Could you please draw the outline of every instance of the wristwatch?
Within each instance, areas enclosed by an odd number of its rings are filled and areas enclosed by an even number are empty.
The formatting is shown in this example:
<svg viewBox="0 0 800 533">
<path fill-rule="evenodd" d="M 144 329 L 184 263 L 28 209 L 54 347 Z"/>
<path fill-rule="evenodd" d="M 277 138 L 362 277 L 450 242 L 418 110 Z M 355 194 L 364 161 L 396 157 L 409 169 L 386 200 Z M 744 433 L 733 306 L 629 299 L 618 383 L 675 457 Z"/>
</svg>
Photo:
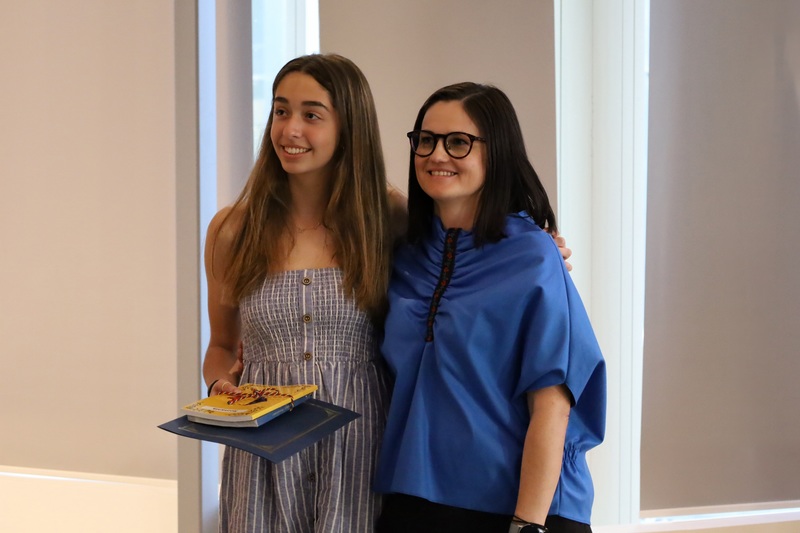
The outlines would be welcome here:
<svg viewBox="0 0 800 533">
<path fill-rule="evenodd" d="M 508 533 L 548 533 L 548 529 L 544 526 L 537 524 L 524 522 L 512 521 L 509 528 Z"/>
</svg>

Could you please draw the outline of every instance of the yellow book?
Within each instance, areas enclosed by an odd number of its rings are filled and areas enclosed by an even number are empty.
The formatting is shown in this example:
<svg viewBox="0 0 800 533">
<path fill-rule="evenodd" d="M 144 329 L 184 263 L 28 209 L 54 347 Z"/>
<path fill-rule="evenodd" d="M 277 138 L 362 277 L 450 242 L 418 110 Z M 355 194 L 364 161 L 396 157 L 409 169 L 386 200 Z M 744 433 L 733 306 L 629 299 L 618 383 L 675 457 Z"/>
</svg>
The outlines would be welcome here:
<svg viewBox="0 0 800 533">
<path fill-rule="evenodd" d="M 181 408 L 191 422 L 230 427 L 258 427 L 284 413 L 308 399 L 318 387 L 312 384 L 292 385 L 260 385 L 247 383 L 239 386 L 241 393 L 232 394 L 225 393 L 202 399 Z"/>
</svg>

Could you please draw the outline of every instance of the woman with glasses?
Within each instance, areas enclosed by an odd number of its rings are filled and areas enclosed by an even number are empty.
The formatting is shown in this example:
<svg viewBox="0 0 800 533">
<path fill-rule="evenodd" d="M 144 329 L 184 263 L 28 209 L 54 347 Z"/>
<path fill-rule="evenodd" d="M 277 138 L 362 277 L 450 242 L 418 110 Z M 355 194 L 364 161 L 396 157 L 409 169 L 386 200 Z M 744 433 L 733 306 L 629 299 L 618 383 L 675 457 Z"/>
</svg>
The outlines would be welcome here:
<svg viewBox="0 0 800 533">
<path fill-rule="evenodd" d="M 376 479 L 376 490 L 388 494 L 377 529 L 378 533 L 550 532 L 588 532 L 594 491 L 584 454 L 604 439 L 606 391 L 605 366 L 588 317 L 555 244 L 545 230 L 554 231 L 557 223 L 544 189 L 526 155 L 521 130 L 513 107 L 502 90 L 468 82 L 441 88 L 423 104 L 410 134 L 409 215 L 407 242 L 395 250 L 382 351 L 395 381 Z"/>
</svg>

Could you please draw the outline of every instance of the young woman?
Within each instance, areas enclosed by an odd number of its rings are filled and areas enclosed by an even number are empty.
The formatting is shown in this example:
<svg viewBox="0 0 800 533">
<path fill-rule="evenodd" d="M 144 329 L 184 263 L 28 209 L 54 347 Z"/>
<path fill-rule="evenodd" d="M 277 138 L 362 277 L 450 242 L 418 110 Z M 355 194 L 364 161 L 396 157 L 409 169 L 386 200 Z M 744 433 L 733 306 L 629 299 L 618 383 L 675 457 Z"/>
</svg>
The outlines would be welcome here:
<svg viewBox="0 0 800 533">
<path fill-rule="evenodd" d="M 605 421 L 605 365 L 585 311 L 555 244 L 544 229 L 555 230 L 556 222 L 546 194 L 526 155 L 518 120 L 508 97 L 497 88 L 464 82 L 438 90 L 424 104 L 410 133 L 409 212 L 408 243 L 396 249 L 382 351 L 395 381 L 376 479 L 376 491 L 389 494 L 376 531 L 425 533 L 589 531 L 593 489 L 584 454 L 603 440 Z"/>
<path fill-rule="evenodd" d="M 311 55 L 292 60 L 278 73 L 273 86 L 273 106 L 257 161 L 242 194 L 233 205 L 221 210 L 209 225 L 205 253 L 211 334 L 203 370 L 210 395 L 234 391 L 239 381 L 268 384 L 314 383 L 319 387 L 315 397 L 361 413 L 361 417 L 314 446 L 278 464 L 230 447 L 225 451 L 220 499 L 220 532 L 372 532 L 381 500 L 372 490 L 375 463 L 389 397 L 387 381 L 376 350 L 375 330 L 385 312 L 391 246 L 390 201 L 404 224 L 404 198 L 388 194 L 378 127 L 371 91 L 361 71 L 350 61 L 338 55 Z M 237 365 L 237 351 L 243 344 L 242 363 Z"/>
</svg>

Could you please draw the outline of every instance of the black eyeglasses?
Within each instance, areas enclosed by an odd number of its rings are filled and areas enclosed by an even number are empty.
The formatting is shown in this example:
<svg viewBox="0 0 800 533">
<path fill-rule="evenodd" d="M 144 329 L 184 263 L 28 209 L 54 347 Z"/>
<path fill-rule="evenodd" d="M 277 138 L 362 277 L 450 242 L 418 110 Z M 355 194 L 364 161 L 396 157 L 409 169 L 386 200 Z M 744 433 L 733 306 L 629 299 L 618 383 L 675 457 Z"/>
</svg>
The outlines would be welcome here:
<svg viewBox="0 0 800 533">
<path fill-rule="evenodd" d="M 430 156 L 434 151 L 440 138 L 444 140 L 444 147 L 447 154 L 456 159 L 460 159 L 465 157 L 470 154 L 474 141 L 486 142 L 486 139 L 463 132 L 452 132 L 445 134 L 438 134 L 425 130 L 416 130 L 407 133 L 411 146 L 412 150 L 417 156 L 424 157 Z"/>
</svg>

